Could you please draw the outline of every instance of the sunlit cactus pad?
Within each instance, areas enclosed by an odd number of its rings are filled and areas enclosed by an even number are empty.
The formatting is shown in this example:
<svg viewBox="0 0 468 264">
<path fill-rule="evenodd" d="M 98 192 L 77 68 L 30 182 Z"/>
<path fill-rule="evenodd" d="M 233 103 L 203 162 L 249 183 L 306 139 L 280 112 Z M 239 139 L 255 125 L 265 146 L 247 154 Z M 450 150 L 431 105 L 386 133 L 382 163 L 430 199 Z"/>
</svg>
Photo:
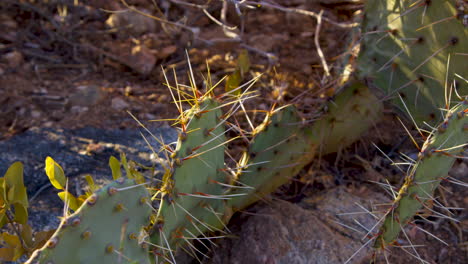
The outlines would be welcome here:
<svg viewBox="0 0 468 264">
<path fill-rule="evenodd" d="M 433 125 L 437 125 L 444 117 L 444 113 L 439 108 L 447 108 L 447 104 L 450 100 L 449 96 L 454 91 L 461 96 L 468 95 L 468 66 L 467 62 L 468 44 L 468 26 L 466 18 L 468 6 L 465 1 L 445 0 L 429 1 L 387 0 L 389 1 L 366 1 L 362 32 L 363 38 L 359 60 L 359 66 L 361 75 L 384 92 L 387 99 L 392 98 L 402 111 L 411 115 L 419 126 L 425 121 Z"/>
</svg>

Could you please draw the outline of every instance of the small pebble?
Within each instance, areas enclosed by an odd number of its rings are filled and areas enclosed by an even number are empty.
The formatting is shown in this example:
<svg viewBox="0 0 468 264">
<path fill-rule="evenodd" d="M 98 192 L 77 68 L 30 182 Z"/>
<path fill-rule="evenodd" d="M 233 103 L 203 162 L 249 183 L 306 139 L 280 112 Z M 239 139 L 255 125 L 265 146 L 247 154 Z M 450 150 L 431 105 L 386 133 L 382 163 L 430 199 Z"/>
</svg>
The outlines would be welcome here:
<svg viewBox="0 0 468 264">
<path fill-rule="evenodd" d="M 129 105 L 124 99 L 120 98 L 116 97 L 118 98 L 113 98 L 111 104 L 112 108 L 113 108 L 118 111 L 121 111 L 129 107 Z"/>
</svg>

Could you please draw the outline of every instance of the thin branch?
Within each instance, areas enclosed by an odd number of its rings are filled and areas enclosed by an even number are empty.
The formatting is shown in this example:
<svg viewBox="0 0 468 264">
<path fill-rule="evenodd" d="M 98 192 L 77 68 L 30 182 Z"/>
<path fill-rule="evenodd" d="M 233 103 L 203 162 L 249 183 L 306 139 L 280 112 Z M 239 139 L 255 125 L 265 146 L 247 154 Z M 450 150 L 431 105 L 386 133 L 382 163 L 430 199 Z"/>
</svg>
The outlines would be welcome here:
<svg viewBox="0 0 468 264">
<path fill-rule="evenodd" d="M 319 37 L 322 19 L 323 10 L 321 10 L 319 14 L 316 18 L 317 20 L 317 24 L 315 33 L 314 40 L 317 50 L 317 52 L 321 60 L 321 62 L 325 72 L 325 76 L 327 77 L 331 76 L 327 63 L 321 48 L 319 42 Z"/>
</svg>

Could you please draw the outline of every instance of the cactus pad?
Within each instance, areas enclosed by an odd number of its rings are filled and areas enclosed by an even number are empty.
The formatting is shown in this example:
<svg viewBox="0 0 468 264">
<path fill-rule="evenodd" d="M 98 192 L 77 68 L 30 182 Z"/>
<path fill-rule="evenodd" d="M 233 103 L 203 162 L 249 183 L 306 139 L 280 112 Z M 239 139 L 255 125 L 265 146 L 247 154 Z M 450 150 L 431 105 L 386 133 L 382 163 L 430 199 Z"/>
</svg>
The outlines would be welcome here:
<svg viewBox="0 0 468 264">
<path fill-rule="evenodd" d="M 215 231 L 209 227 L 222 224 L 215 214 L 219 210 L 224 210 L 224 202 L 218 198 L 224 191 L 224 187 L 217 182 L 226 182 L 225 176 L 222 170 L 224 166 L 224 145 L 226 141 L 224 124 L 221 118 L 222 113 L 216 100 L 209 98 L 203 98 L 189 110 L 184 113 L 182 122 L 186 122 L 185 130 L 180 133 L 176 148 L 172 156 L 172 170 L 164 177 L 160 195 L 161 203 L 151 238 L 152 242 L 171 251 L 181 244 L 185 244 L 185 237 L 193 238 L 201 235 L 207 231 Z M 168 251 L 163 255 L 170 255 Z"/>
<path fill-rule="evenodd" d="M 393 98 L 396 105 L 405 113 L 408 113 L 398 95 L 402 97 L 404 103 L 419 126 L 425 121 L 434 125 L 440 123 L 445 114 L 438 109 L 450 107 L 445 103 L 450 101 L 449 95 L 454 89 L 461 96 L 468 96 L 468 86 L 466 82 L 468 75 L 468 67 L 466 55 L 468 51 L 468 27 L 466 20 L 466 1 L 443 0 L 431 1 L 413 1 L 388 0 L 384 1 L 366 1 L 363 25 L 363 40 L 359 57 L 359 66 L 361 75 L 384 92 L 388 98 Z"/>
<path fill-rule="evenodd" d="M 434 199 L 433 195 L 441 180 L 447 176 L 450 169 L 459 154 L 463 152 L 463 147 L 468 141 L 468 100 L 466 100 L 449 111 L 444 122 L 434 132 L 432 136 L 427 139 L 421 151 L 418 159 L 407 176 L 404 184 L 401 188 L 391 208 L 387 214 L 376 241 L 375 247 L 379 248 L 392 243 L 398 236 L 402 229 L 423 206 Z"/>
<path fill-rule="evenodd" d="M 248 165 L 247 168 L 242 168 L 239 172 L 238 181 L 248 186 L 253 187 L 248 195 L 233 198 L 228 203 L 236 209 L 244 208 L 264 196 L 272 192 L 280 186 L 286 183 L 293 177 L 318 154 L 322 155 L 338 151 L 354 142 L 381 116 L 382 104 L 370 92 L 367 87 L 358 83 L 347 87 L 336 97 L 334 101 L 328 104 L 328 112 L 318 120 L 311 125 L 303 123 L 292 105 L 274 112 L 264 123 L 264 129 L 259 132 L 254 141 L 243 165 Z M 246 190 L 235 189 L 232 193 L 239 193 L 246 192 Z"/>
<path fill-rule="evenodd" d="M 32 256 L 26 263 L 53 263 L 57 264 L 64 263 L 74 264 L 87 263 L 150 263 L 146 245 L 139 243 L 142 228 L 149 224 L 151 209 L 148 205 L 149 199 L 145 186 L 136 186 L 132 180 L 126 180 L 121 179 L 111 183 L 89 197 L 83 205 L 73 214 L 64 219 L 55 233 L 45 244 L 43 248 L 34 252 Z"/>
</svg>

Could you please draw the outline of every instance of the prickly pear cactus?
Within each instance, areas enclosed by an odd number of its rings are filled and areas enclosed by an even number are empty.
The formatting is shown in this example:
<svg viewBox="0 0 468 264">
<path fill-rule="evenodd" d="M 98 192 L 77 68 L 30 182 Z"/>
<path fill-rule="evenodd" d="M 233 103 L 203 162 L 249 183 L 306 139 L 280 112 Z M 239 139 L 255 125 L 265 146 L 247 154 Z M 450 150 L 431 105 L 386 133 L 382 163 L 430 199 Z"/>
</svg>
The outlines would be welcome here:
<svg viewBox="0 0 468 264">
<path fill-rule="evenodd" d="M 73 214 L 64 219 L 55 233 L 42 249 L 35 251 L 31 257 L 26 263 L 68 263 L 72 264 L 91 263 L 149 263 L 147 245 L 139 243 L 141 230 L 144 226 L 149 224 L 151 209 L 148 204 L 150 199 L 149 195 L 145 187 L 136 185 L 133 180 L 125 180 L 121 178 L 98 191 L 88 198 L 85 203 Z"/>
<path fill-rule="evenodd" d="M 449 96 L 454 89 L 459 95 L 464 96 L 468 94 L 468 86 L 466 81 L 468 76 L 467 52 L 468 54 L 468 25 L 467 20 L 468 4 L 462 0 L 426 0 L 418 1 L 400 0 L 372 1 L 366 1 L 362 29 L 362 44 L 358 61 L 361 76 L 380 89 L 385 93 L 387 99 L 394 98 L 394 103 L 406 114 L 405 104 L 418 126 L 425 121 L 433 125 L 437 124 L 443 119 L 444 113 L 439 108 L 448 108 L 447 104 L 450 100 Z M 398 95 L 402 96 L 402 102 Z"/>
<path fill-rule="evenodd" d="M 429 202 L 434 200 L 434 192 L 441 180 L 445 178 L 457 157 L 463 152 L 464 147 L 468 141 L 468 100 L 466 99 L 448 112 L 443 123 L 438 126 L 437 130 L 433 132 L 432 136 L 427 139 L 421 151 L 418 159 L 407 176 L 404 184 L 401 188 L 392 206 L 386 215 L 383 226 L 381 228 L 375 244 L 376 248 L 382 248 L 396 240 L 399 234 L 402 229 L 422 207 L 426 207 Z"/>
<path fill-rule="evenodd" d="M 178 105 L 181 112 L 177 122 L 180 126 L 180 133 L 175 150 L 168 146 L 163 147 L 171 153 L 166 171 L 160 184 L 149 189 L 154 193 L 151 204 L 157 206 L 148 226 L 146 222 L 150 213 L 147 201 L 148 195 L 142 186 L 131 186 L 132 182 L 113 183 L 89 198 L 85 204 L 76 213 L 64 220 L 58 230 L 44 248 L 36 252 L 28 263 L 89 263 L 97 259 L 104 263 L 134 262 L 139 263 L 148 263 L 148 257 L 155 262 L 175 262 L 174 252 L 181 248 L 195 257 L 202 253 L 191 243 L 204 239 L 211 242 L 209 233 L 222 232 L 234 211 L 241 210 L 283 185 L 317 155 L 335 152 L 356 140 L 380 116 L 382 104 L 369 91 L 366 86 L 359 84 L 348 87 L 329 104 L 323 116 L 312 124 L 304 122 L 293 106 L 286 106 L 270 112 L 263 123 L 256 127 L 252 132 L 254 139 L 243 159 L 237 162 L 235 168 L 229 168 L 225 163 L 225 146 L 237 137 L 227 139 L 226 134 L 233 128 L 225 129 L 227 120 L 235 111 L 223 114 L 222 109 L 234 104 L 231 109 L 239 109 L 241 102 L 238 96 L 222 102 L 222 96 L 215 97 L 209 92 L 204 94 L 194 89 L 194 98 L 189 100 L 190 109 L 182 112 L 182 107 Z M 143 244 L 137 244 L 141 227 L 148 231 L 149 239 L 142 235 Z"/>
<path fill-rule="evenodd" d="M 175 262 L 174 253 L 177 248 L 181 248 L 195 256 L 200 253 L 191 243 L 195 240 L 209 239 L 208 233 L 222 231 L 234 212 L 242 209 L 270 193 L 290 179 L 319 153 L 324 154 L 336 151 L 357 139 L 381 114 L 381 104 L 364 85 L 355 85 L 348 88 L 331 103 L 326 114 L 312 125 L 304 123 L 293 106 L 282 107 L 268 114 L 264 122 L 253 130 L 254 138 L 249 150 L 237 164 L 237 168 L 228 170 L 224 163 L 224 148 L 228 141 L 224 135 L 228 131 L 223 127 L 228 114 L 222 115 L 221 108 L 222 103 L 214 97 L 205 95 L 197 99 L 197 103 L 191 102 L 192 108 L 180 116 L 181 132 L 176 148 L 172 154 L 171 167 L 164 176 L 162 185 L 155 197 L 160 200 L 158 213 L 154 220 L 150 235 L 152 244 L 157 245 L 151 252 L 157 260 Z M 357 124 L 358 129 L 349 130 Z"/>
</svg>

